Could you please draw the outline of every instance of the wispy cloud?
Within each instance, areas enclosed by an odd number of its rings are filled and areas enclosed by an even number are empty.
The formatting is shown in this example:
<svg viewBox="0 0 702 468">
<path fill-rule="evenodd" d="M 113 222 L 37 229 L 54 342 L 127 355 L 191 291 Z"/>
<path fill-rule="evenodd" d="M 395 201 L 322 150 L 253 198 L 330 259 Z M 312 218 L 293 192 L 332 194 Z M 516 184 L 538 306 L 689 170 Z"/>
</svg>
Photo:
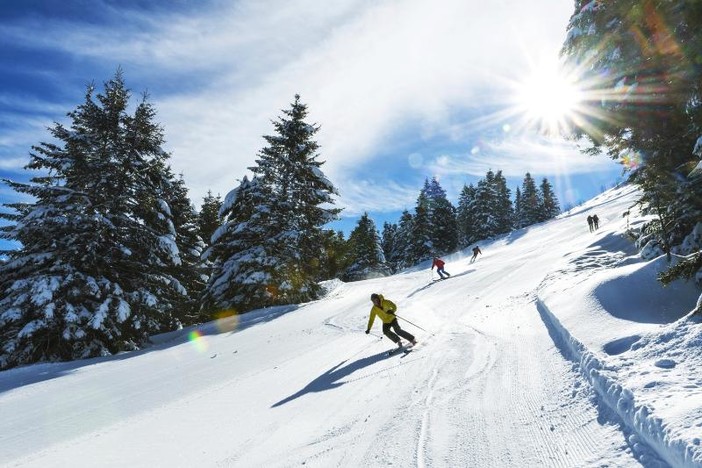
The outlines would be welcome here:
<svg viewBox="0 0 702 468">
<path fill-rule="evenodd" d="M 457 111 L 470 109 L 479 115 L 483 107 L 504 105 L 508 91 L 504 83 L 518 76 L 536 54 L 556 53 L 565 34 L 565 25 L 572 10 L 572 1 L 398 0 L 340 0 L 322 9 L 317 0 L 207 2 L 202 8 L 158 13 L 124 9 L 98 3 L 107 20 L 96 25 L 64 20 L 41 25 L 42 34 L 28 34 L 38 24 L 25 23 L 0 26 L 0 35 L 31 47 L 51 49 L 108 70 L 123 65 L 128 85 L 136 90 L 149 89 L 164 127 L 174 170 L 184 173 L 196 206 L 208 190 L 225 195 L 248 170 L 272 128 L 271 122 L 298 92 L 309 106 L 311 120 L 322 125 L 318 135 L 325 172 L 341 191 L 345 214 L 413 206 L 419 186 L 409 187 L 403 171 L 419 171 L 483 175 L 488 167 L 522 175 L 529 166 L 538 173 L 563 159 L 556 150 L 544 151 L 537 144 L 486 138 L 477 154 L 468 146 L 463 154 L 425 156 L 422 164 L 407 166 L 385 174 L 386 184 L 370 187 L 370 181 L 349 176 L 365 165 L 372 165 L 383 149 L 413 132 L 419 140 L 434 141 L 443 136 L 455 142 L 474 142 L 476 126 L 456 122 Z M 485 111 L 481 131 L 503 124 L 491 112 Z M 571 147 L 568 158 L 577 160 Z M 579 161 L 568 168 L 584 167 Z"/>
<path fill-rule="evenodd" d="M 405 209 L 412 210 L 416 203 L 420 187 L 413 185 L 404 185 L 391 181 L 371 180 L 356 180 L 352 179 L 345 183 L 340 191 L 341 198 L 339 206 L 345 209 L 341 214 L 345 217 L 356 217 L 366 212 L 389 212 L 400 211 Z"/>
<path fill-rule="evenodd" d="M 5 171 L 19 171 L 29 162 L 29 158 L 18 157 L 16 158 L 0 158 L 0 170 Z M 3 143 L 0 139 L 0 145 Z"/>
<path fill-rule="evenodd" d="M 432 173 L 445 175 L 458 174 L 465 174 L 483 177 L 489 169 L 494 171 L 501 170 L 506 177 L 523 177 L 526 172 L 547 176 L 575 175 L 606 171 L 612 168 L 612 161 L 604 156 L 590 156 L 582 154 L 580 150 L 571 140 L 549 140 L 533 136 L 520 135 L 514 138 L 507 138 L 497 141 L 485 141 L 477 143 L 462 154 L 442 154 L 432 160 L 429 166 Z"/>
</svg>

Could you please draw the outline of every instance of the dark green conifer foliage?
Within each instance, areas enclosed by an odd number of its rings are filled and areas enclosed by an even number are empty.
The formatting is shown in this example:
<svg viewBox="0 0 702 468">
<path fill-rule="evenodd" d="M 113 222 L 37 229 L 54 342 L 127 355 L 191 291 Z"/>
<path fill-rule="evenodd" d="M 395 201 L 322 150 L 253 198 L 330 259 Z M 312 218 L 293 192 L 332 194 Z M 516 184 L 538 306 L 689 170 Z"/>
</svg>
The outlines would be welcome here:
<svg viewBox="0 0 702 468">
<path fill-rule="evenodd" d="M 255 175 L 253 181 L 246 180 L 225 199 L 220 214 L 226 224 L 212 237 L 212 245 L 206 258 L 214 264 L 202 306 L 212 314 L 222 309 L 240 312 L 270 305 L 298 303 L 316 299 L 321 291 L 318 281 L 323 271 L 325 237 L 322 227 L 336 218 L 339 209 L 329 208 L 337 191 L 320 169 L 323 163 L 317 160 L 319 147 L 314 138 L 320 127 L 306 123 L 307 109 L 297 94 L 290 108 L 282 111 L 283 115 L 273 122 L 275 135 L 263 136 L 268 145 L 260 151 L 255 166 L 250 168 Z"/>
<path fill-rule="evenodd" d="M 621 160 L 630 171 L 632 181 L 642 189 L 641 205 L 644 211 L 655 215 L 655 219 L 641 230 L 642 235 L 655 237 L 649 241 L 659 243 L 672 261 L 672 252 L 689 257 L 702 247 L 702 241 L 694 234 L 702 211 L 702 190 L 700 183 L 692 183 L 691 171 L 701 155 L 693 153 L 702 131 L 702 42 L 702 3 L 692 0 L 670 1 L 615 0 L 585 7 L 589 2 L 579 0 L 568 27 L 569 33 L 562 52 L 569 64 L 582 70 L 581 82 L 589 84 L 588 93 L 602 98 L 592 99 L 573 126 L 573 135 L 577 138 L 585 135 L 593 144 L 590 153 L 596 154 L 604 150 L 613 159 Z M 672 273 L 665 278 L 669 281 L 676 276 Z M 674 268 L 675 273 L 686 268 Z"/>
<path fill-rule="evenodd" d="M 461 248 L 466 248 L 475 241 L 479 240 L 476 236 L 477 228 L 475 222 L 475 213 L 476 187 L 471 184 L 463 186 L 459 199 L 457 211 L 457 219 L 459 234 L 459 244 Z"/>
<path fill-rule="evenodd" d="M 27 169 L 38 173 L 28 184 L 4 180 L 13 190 L 30 195 L 35 201 L 7 206 L 12 212 L 3 212 L 0 216 L 13 224 L 2 228 L 2 238 L 20 242 L 22 248 L 12 252 L 0 272 L 4 289 L 0 295 L 0 368 L 40 361 L 65 360 L 110 354 L 125 349 L 133 349 L 147 342 L 150 334 L 171 329 L 178 324 L 174 313 L 183 303 L 185 293 L 173 269 L 181 260 L 170 210 L 161 190 L 168 184 L 168 174 L 164 172 L 169 155 L 162 149 L 163 132 L 155 120 L 155 110 L 145 96 L 131 115 L 127 112 L 130 96 L 119 70 L 105 85 L 103 93 L 95 95 L 92 86 L 87 89 L 84 103 L 69 113 L 70 127 L 57 123 L 50 130 L 54 143 L 41 143 L 33 148 Z"/>
<path fill-rule="evenodd" d="M 541 218 L 541 206 L 543 204 L 534 180 L 529 173 L 526 173 L 521 189 L 520 208 L 520 219 L 518 220 L 518 224 L 523 227 L 538 223 Z"/>
<path fill-rule="evenodd" d="M 550 183 L 546 178 L 543 178 L 540 187 L 540 199 L 542 203 L 540 221 L 544 221 L 555 218 L 560 212 L 560 208 L 557 196 L 556 196 Z"/>
<path fill-rule="evenodd" d="M 223 224 L 219 214 L 222 205 L 222 201 L 220 195 L 213 196 L 211 191 L 208 191 L 207 195 L 203 200 L 198 218 L 199 235 L 208 247 L 210 245 L 212 234 Z"/>
<path fill-rule="evenodd" d="M 414 226 L 415 220 L 411 213 L 407 210 L 403 210 L 402 214 L 401 214 L 395 238 L 395 247 L 397 254 L 398 261 L 395 267 L 399 269 L 405 268 L 414 265 L 413 243 L 414 235 Z"/>
<path fill-rule="evenodd" d="M 398 226 L 397 224 L 385 222 L 383 228 L 382 234 L 381 236 L 383 252 L 385 256 L 387 265 L 393 272 L 397 271 L 398 265 L 400 265 L 402 260 L 401 254 L 398 243 L 399 242 L 398 235 Z"/>
<path fill-rule="evenodd" d="M 433 255 L 441 255 L 455 251 L 458 243 L 458 229 L 456 217 L 456 209 L 447 199 L 445 190 L 441 186 L 435 176 L 430 182 L 425 180 L 425 185 L 423 191 L 427 198 L 430 222 L 431 241 L 434 250 Z"/>
<path fill-rule="evenodd" d="M 412 228 L 410 242 L 411 242 L 409 256 L 406 260 L 409 265 L 413 265 L 422 261 L 429 259 L 433 256 L 434 246 L 432 240 L 431 230 L 430 207 L 429 199 L 424 192 L 420 192 L 415 209 L 415 214 L 412 219 Z"/>
<path fill-rule="evenodd" d="M 344 279 L 350 281 L 360 280 L 375 277 L 386 276 L 390 274 L 390 270 L 386 264 L 385 258 L 381 244 L 381 240 L 373 220 L 369 218 L 368 214 L 364 213 L 357 225 L 351 233 L 349 239 L 349 255 L 351 264 L 347 270 Z"/>
</svg>

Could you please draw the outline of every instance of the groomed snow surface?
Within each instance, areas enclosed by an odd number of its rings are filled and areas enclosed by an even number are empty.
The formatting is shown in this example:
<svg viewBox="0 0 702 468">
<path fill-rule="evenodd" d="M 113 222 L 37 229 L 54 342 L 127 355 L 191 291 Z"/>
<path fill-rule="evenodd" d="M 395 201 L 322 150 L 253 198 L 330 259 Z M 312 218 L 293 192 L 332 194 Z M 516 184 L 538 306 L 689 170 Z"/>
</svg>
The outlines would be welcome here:
<svg viewBox="0 0 702 468">
<path fill-rule="evenodd" d="M 634 228 L 642 221 L 634 207 L 628 220 L 622 216 L 636 202 L 637 190 L 626 186 L 605 193 L 553 221 L 521 230 L 499 239 L 480 243 L 483 255 L 471 264 L 471 249 L 445 258 L 451 279 L 433 282 L 429 263 L 391 277 L 351 283 L 329 282 L 326 298 L 307 304 L 263 310 L 156 337 L 151 349 L 105 358 L 68 363 L 36 365 L 0 372 L 0 466 L 23 467 L 376 467 L 497 467 L 702 466 L 702 335 L 699 319 L 687 316 L 696 304 L 698 289 L 681 282 L 662 289 L 654 278 L 667 265 L 664 258 L 644 262 L 626 235 L 627 223 Z M 386 356 L 392 344 L 382 336 L 377 319 L 371 335 L 364 334 L 374 291 L 397 303 L 401 327 L 417 336 L 419 344 L 412 352 Z M 590 233 L 585 217 L 597 213 L 600 229 Z"/>
</svg>

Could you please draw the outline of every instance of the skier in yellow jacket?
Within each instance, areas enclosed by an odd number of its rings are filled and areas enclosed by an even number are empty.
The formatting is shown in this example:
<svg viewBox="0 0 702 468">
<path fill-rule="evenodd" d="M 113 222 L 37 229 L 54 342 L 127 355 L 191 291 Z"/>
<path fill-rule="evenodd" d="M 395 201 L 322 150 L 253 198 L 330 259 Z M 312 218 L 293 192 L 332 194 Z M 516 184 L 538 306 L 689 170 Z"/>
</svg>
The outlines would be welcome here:
<svg viewBox="0 0 702 468">
<path fill-rule="evenodd" d="M 381 294 L 372 293 L 371 298 L 373 306 L 371 310 L 367 328 L 365 332 L 367 335 L 372 327 L 376 315 L 383 321 L 383 333 L 392 341 L 397 344 L 398 349 L 402 348 L 402 344 L 400 336 L 408 340 L 411 345 L 415 345 L 416 341 L 414 336 L 406 331 L 401 329 L 395 314 L 397 307 L 393 302 L 384 298 Z"/>
</svg>

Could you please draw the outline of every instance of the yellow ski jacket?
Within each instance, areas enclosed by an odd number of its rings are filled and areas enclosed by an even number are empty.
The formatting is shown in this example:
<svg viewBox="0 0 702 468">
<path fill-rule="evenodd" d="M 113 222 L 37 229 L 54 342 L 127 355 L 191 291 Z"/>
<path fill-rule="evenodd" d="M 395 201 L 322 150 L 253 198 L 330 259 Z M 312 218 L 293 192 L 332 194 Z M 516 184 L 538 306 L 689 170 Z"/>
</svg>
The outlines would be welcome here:
<svg viewBox="0 0 702 468">
<path fill-rule="evenodd" d="M 372 326 L 376 316 L 377 316 L 381 319 L 383 323 L 390 323 L 397 318 L 394 314 L 397 308 L 395 304 L 391 301 L 386 299 L 381 295 L 379 295 L 380 299 L 380 308 L 374 304 L 370 312 L 370 315 L 368 323 L 367 330 L 370 330 Z M 391 311 L 392 313 L 388 313 Z"/>
</svg>

